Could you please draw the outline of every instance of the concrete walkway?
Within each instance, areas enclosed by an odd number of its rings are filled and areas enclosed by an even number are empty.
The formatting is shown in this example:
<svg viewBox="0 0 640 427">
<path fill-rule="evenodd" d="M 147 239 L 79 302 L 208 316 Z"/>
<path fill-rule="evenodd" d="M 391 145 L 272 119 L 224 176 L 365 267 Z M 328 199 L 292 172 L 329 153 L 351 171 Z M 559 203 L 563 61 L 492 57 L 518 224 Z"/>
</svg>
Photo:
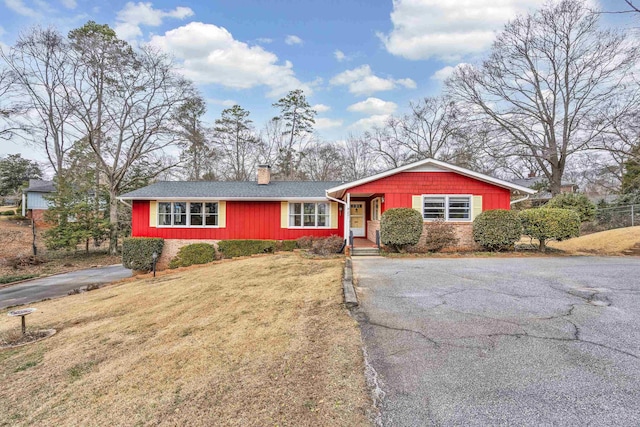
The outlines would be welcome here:
<svg viewBox="0 0 640 427">
<path fill-rule="evenodd" d="M 101 284 L 108 283 L 132 276 L 132 271 L 123 267 L 122 265 L 107 266 L 81 270 L 35 279 L 0 289 L 0 309 L 12 306 L 20 305 L 43 300 L 49 298 L 53 298 L 67 295 L 70 290 L 86 287 L 91 284 Z"/>
</svg>

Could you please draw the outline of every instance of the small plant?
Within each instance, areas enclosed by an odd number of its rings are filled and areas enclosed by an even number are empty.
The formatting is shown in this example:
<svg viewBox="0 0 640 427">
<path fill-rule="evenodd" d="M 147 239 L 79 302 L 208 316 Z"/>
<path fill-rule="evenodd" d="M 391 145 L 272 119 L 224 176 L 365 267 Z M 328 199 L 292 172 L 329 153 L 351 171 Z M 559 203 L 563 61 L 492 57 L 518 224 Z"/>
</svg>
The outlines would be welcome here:
<svg viewBox="0 0 640 427">
<path fill-rule="evenodd" d="M 337 235 L 333 235 L 333 236 L 321 238 L 315 238 L 310 249 L 312 253 L 325 256 L 331 254 L 335 254 L 339 252 L 342 248 L 344 243 L 344 239 Z"/>
<path fill-rule="evenodd" d="M 539 250 L 542 252 L 546 251 L 546 243 L 551 240 L 559 241 L 578 236 L 580 228 L 580 216 L 575 211 L 567 209 L 549 208 L 527 209 L 519 213 L 523 226 L 523 234 L 531 238 L 536 238 L 539 242 Z"/>
<path fill-rule="evenodd" d="M 185 267 L 193 265 L 204 264 L 217 260 L 216 248 L 213 245 L 205 243 L 196 243 L 181 247 L 178 252 L 177 256 L 170 262 L 169 267 L 170 269 L 181 267 Z"/>
<path fill-rule="evenodd" d="M 454 226 L 453 225 L 442 220 L 437 220 L 425 223 L 424 249 L 429 252 L 438 252 L 447 247 L 455 246 L 458 242 L 458 239 L 456 235 Z"/>
<path fill-rule="evenodd" d="M 9 216 L 10 221 L 11 220 L 20 221 L 25 221 L 29 219 L 25 216 L 19 215 L 16 214 L 16 215 Z"/>
<path fill-rule="evenodd" d="M 483 212 L 474 219 L 473 224 L 473 238 L 478 244 L 487 249 L 493 251 L 500 251 L 507 250 L 514 247 L 515 243 L 521 238 L 523 228 L 521 220 L 517 213 L 509 210 L 496 209 Z"/>
<path fill-rule="evenodd" d="M 254 254 L 269 253 L 275 252 L 276 248 L 276 242 L 273 240 L 226 240 L 218 242 L 218 248 L 219 250 L 225 258 L 231 258 L 245 256 L 249 256 Z"/>
<path fill-rule="evenodd" d="M 5 210 L 7 211 L 0 212 L 0 215 L 5 216 L 12 216 L 16 215 L 16 211 L 14 210 Z"/>
<path fill-rule="evenodd" d="M 19 275 L 10 275 L 0 276 L 0 284 L 4 284 L 16 282 L 33 278 L 37 277 L 39 275 L 33 274 L 23 274 Z"/>
<path fill-rule="evenodd" d="M 302 249 L 310 249 L 312 246 L 315 239 L 318 239 L 314 236 L 305 236 L 298 238 L 296 241 L 297 246 Z"/>
<path fill-rule="evenodd" d="M 547 208 L 559 208 L 572 210 L 579 214 L 581 222 L 591 221 L 595 218 L 596 212 L 596 205 L 588 199 L 586 195 L 578 193 L 562 193 L 553 197 L 544 207 Z"/>
<path fill-rule="evenodd" d="M 161 255 L 164 243 L 164 240 L 160 238 L 128 238 L 124 240 L 122 250 L 122 258 L 124 267 L 129 269 L 141 271 L 151 271 L 153 267 L 153 260 L 152 256 L 155 251 L 158 255 L 158 258 Z"/>
<path fill-rule="evenodd" d="M 404 252 L 406 247 L 415 245 L 419 242 L 423 229 L 423 219 L 420 213 L 413 209 L 407 208 L 394 208 L 386 210 L 382 215 L 381 220 L 381 243 L 387 246 L 394 251 Z"/>
<path fill-rule="evenodd" d="M 31 266 L 41 265 L 47 262 L 47 260 L 39 256 L 31 255 L 26 256 L 18 256 L 10 258 L 5 261 L 6 265 L 7 265 L 14 269 L 19 269 Z"/>
</svg>

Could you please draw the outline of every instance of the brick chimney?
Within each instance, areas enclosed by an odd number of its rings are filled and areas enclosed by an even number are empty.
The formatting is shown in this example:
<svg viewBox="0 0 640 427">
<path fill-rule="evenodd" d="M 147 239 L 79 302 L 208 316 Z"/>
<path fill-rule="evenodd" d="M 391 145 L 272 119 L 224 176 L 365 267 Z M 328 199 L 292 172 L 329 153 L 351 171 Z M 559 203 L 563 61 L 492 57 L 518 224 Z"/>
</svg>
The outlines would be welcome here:
<svg viewBox="0 0 640 427">
<path fill-rule="evenodd" d="M 266 185 L 270 183 L 270 165 L 258 165 L 257 182 L 260 185 Z"/>
</svg>

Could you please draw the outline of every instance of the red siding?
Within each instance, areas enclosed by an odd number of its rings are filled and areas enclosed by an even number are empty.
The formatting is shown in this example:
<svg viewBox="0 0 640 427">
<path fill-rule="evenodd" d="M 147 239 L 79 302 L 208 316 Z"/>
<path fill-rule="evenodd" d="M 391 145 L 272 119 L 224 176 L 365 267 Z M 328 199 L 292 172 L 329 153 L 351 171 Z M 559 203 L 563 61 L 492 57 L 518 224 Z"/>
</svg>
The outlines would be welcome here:
<svg viewBox="0 0 640 427">
<path fill-rule="evenodd" d="M 403 172 L 349 189 L 348 192 L 352 194 L 363 193 L 382 193 L 385 199 L 382 210 L 401 207 L 412 207 L 412 195 L 431 194 L 467 194 L 483 196 L 483 210 L 500 209 L 510 209 L 510 190 L 501 187 L 452 172 Z"/>
<path fill-rule="evenodd" d="M 342 213 L 339 213 L 338 222 L 338 229 L 284 229 L 280 227 L 281 221 L 281 202 L 249 202 L 227 201 L 226 206 L 226 228 L 158 228 L 149 226 L 149 201 L 134 201 L 132 212 L 132 237 L 159 237 L 167 239 L 209 239 L 214 240 L 237 239 L 258 239 L 291 240 L 304 236 L 328 236 L 336 234 L 342 236 L 344 223 Z"/>
</svg>

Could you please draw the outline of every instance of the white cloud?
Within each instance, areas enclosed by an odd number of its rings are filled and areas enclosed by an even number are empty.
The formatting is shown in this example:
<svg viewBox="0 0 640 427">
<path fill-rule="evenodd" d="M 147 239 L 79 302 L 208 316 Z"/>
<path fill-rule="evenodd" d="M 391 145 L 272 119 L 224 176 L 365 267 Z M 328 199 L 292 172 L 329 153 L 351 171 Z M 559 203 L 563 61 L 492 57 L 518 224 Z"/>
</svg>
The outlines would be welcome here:
<svg viewBox="0 0 640 427">
<path fill-rule="evenodd" d="M 225 107 L 231 107 L 238 104 L 235 100 L 227 99 L 226 99 L 207 98 L 206 101 L 211 104 L 224 106 Z"/>
<path fill-rule="evenodd" d="M 77 6 L 77 1 L 75 0 L 61 0 L 61 4 L 68 9 L 75 9 Z"/>
<path fill-rule="evenodd" d="M 391 15 L 393 30 L 388 34 L 378 33 L 388 52 L 412 60 L 427 59 L 433 57 L 448 61 L 458 60 L 465 55 L 479 53 L 488 48 L 494 39 L 495 31 L 500 29 L 502 25 L 519 13 L 541 5 L 544 0 L 469 0 L 453 1 L 431 0 L 394 0 Z"/>
<path fill-rule="evenodd" d="M 382 126 L 386 123 L 390 116 L 391 115 L 385 114 L 381 114 L 377 115 L 373 115 L 359 120 L 350 125 L 349 129 L 353 130 L 362 131 L 369 130 L 376 126 Z"/>
<path fill-rule="evenodd" d="M 273 39 L 264 37 L 263 37 L 256 39 L 256 41 L 261 44 L 269 44 L 273 42 Z"/>
<path fill-rule="evenodd" d="M 23 0 L 5 0 L 4 2 L 6 7 L 11 10 L 21 15 L 31 17 L 38 17 L 40 14 L 34 9 L 26 5 Z"/>
<path fill-rule="evenodd" d="M 386 91 L 394 89 L 399 85 L 408 88 L 416 88 L 416 83 L 412 80 L 407 78 L 405 79 L 382 78 L 374 75 L 369 65 L 364 65 L 354 69 L 345 71 L 335 76 L 330 80 L 330 84 L 335 85 L 348 85 L 350 92 L 356 95 L 369 95 L 381 91 Z"/>
<path fill-rule="evenodd" d="M 343 122 L 344 121 L 340 119 L 320 118 L 316 118 L 314 128 L 318 130 L 333 128 L 342 126 Z"/>
<path fill-rule="evenodd" d="M 288 45 L 301 45 L 303 44 L 303 40 L 299 37 L 295 35 L 287 35 L 285 39 L 285 43 Z"/>
<path fill-rule="evenodd" d="M 331 107 L 324 104 L 317 104 L 312 106 L 312 109 L 319 113 L 330 111 Z"/>
<path fill-rule="evenodd" d="M 292 62 L 286 61 L 281 65 L 277 56 L 260 46 L 252 46 L 234 39 L 231 33 L 224 28 L 199 22 L 192 22 L 181 27 L 168 31 L 162 36 L 153 36 L 150 43 L 172 54 L 178 59 L 182 61 L 183 71 L 187 77 L 201 84 L 213 83 L 234 89 L 247 89 L 263 85 L 270 88 L 268 95 L 272 97 L 281 96 L 290 90 L 299 88 L 304 90 L 308 97 L 312 92 L 312 87 L 301 82 L 295 77 Z"/>
<path fill-rule="evenodd" d="M 373 97 L 369 97 L 364 101 L 359 102 L 351 105 L 347 107 L 347 111 L 362 113 L 372 115 L 390 114 L 394 112 L 398 106 L 396 103 L 389 101 L 385 101 L 381 99 Z"/>
<path fill-rule="evenodd" d="M 139 2 L 137 3 L 129 2 L 116 14 L 116 22 L 114 29 L 120 38 L 127 40 L 131 40 L 142 36 L 141 25 L 155 27 L 160 26 L 165 18 L 184 19 L 194 15 L 193 10 L 188 7 L 179 6 L 172 10 L 166 11 L 158 9 L 154 9 L 152 2 Z"/>
<path fill-rule="evenodd" d="M 334 55 L 337 61 L 340 62 L 344 61 L 348 59 L 346 55 L 340 50 L 335 50 L 334 53 Z"/>
</svg>

